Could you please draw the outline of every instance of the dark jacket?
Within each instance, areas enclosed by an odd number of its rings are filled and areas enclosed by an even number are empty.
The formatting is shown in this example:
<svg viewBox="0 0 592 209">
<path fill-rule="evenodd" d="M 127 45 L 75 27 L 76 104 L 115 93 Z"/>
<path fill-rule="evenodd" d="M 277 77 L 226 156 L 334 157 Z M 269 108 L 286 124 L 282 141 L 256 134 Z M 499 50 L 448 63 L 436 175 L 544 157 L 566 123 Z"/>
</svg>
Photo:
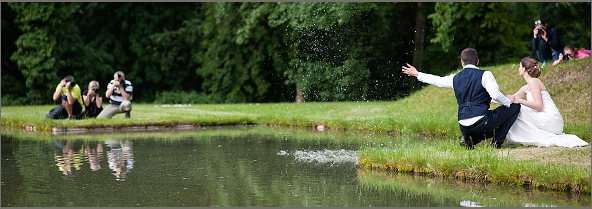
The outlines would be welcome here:
<svg viewBox="0 0 592 209">
<path fill-rule="evenodd" d="M 549 28 L 551 29 L 544 29 L 547 33 L 547 45 L 558 53 L 563 53 L 563 50 L 564 46 L 560 43 L 558 32 L 553 28 Z M 533 38 L 533 42 L 532 40 L 534 50 L 538 50 L 538 44 L 541 39 L 541 34 L 538 34 L 536 38 Z"/>
</svg>

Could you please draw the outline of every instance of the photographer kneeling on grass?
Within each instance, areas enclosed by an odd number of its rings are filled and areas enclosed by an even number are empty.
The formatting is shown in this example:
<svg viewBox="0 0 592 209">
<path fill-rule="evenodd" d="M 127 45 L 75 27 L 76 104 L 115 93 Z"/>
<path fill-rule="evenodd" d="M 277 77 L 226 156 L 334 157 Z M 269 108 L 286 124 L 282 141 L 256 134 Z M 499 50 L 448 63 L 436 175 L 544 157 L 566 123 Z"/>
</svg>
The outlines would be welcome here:
<svg viewBox="0 0 592 209">
<path fill-rule="evenodd" d="M 79 114 L 82 110 L 82 105 L 81 107 L 82 100 L 80 87 L 75 83 L 73 76 L 67 75 L 61 81 L 57 86 L 55 91 L 53 95 L 53 101 L 57 100 L 61 98 L 63 104 L 51 110 L 47 116 L 46 114 L 46 118 L 59 119 L 69 118 L 70 120 L 74 119 L 74 116 Z"/>
<path fill-rule="evenodd" d="M 95 117 L 103 110 L 102 105 L 102 96 L 100 93 L 99 88 L 99 84 L 98 82 L 93 80 L 89 83 L 88 88 L 87 90 L 82 93 L 83 97 L 83 101 L 85 106 L 85 110 L 79 114 L 74 117 L 77 119 L 82 119 L 85 117 Z"/>
<path fill-rule="evenodd" d="M 129 101 L 133 99 L 132 93 L 133 89 L 131 82 L 125 79 L 124 72 L 118 71 L 114 75 L 114 79 L 110 81 L 107 87 L 106 96 L 109 100 L 109 105 L 105 107 L 103 111 L 101 111 L 97 118 L 110 118 L 116 114 L 125 112 L 125 118 L 130 118 L 130 114 L 132 107 L 131 101 Z"/>
</svg>

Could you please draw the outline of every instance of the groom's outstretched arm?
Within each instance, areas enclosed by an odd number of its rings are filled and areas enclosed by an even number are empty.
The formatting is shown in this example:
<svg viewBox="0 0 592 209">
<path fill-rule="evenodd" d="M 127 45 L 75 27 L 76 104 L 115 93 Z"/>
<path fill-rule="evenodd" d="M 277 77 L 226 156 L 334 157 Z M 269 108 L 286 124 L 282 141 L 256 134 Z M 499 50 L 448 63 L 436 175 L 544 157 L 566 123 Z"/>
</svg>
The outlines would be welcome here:
<svg viewBox="0 0 592 209">
<path fill-rule="evenodd" d="M 408 76 L 412 76 L 417 77 L 418 80 L 422 82 L 426 83 L 440 87 L 447 88 L 453 88 L 453 78 L 455 74 L 450 75 L 443 77 L 438 76 L 425 73 L 418 72 L 416 68 L 409 64 L 408 63 L 406 68 L 406 66 L 402 66 L 402 72 L 408 75 Z"/>
</svg>

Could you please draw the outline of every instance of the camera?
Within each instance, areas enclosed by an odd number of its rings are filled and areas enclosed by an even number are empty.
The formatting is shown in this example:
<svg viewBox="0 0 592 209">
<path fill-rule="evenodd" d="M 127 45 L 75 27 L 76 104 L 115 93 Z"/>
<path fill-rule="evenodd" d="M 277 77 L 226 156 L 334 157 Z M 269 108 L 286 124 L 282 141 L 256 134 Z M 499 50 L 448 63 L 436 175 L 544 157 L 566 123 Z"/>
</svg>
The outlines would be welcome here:
<svg viewBox="0 0 592 209">
<path fill-rule="evenodd" d="M 539 28 L 538 30 L 538 34 L 543 35 L 543 33 L 544 33 L 542 28 Z"/>
<path fill-rule="evenodd" d="M 571 58 L 572 57 L 568 54 L 563 54 L 563 60 L 570 60 Z"/>
<path fill-rule="evenodd" d="M 121 84 L 125 86 L 125 80 L 121 79 L 121 75 L 119 73 L 118 75 L 118 82 Z"/>
<path fill-rule="evenodd" d="M 99 93 L 99 92 L 98 88 L 94 88 L 92 89 L 95 93 Z"/>
<path fill-rule="evenodd" d="M 67 87 L 65 86 L 68 85 L 69 82 L 70 87 L 73 87 L 77 84 L 75 82 L 68 79 L 64 80 L 66 81 L 66 85 L 63 85 L 63 87 Z"/>
</svg>

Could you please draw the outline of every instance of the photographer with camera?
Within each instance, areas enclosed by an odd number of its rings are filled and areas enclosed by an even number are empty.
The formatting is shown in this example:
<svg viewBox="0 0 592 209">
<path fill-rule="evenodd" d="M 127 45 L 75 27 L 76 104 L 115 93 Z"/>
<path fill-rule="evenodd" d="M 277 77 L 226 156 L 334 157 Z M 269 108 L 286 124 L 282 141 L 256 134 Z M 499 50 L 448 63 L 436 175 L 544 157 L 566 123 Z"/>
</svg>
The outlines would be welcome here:
<svg viewBox="0 0 592 209">
<path fill-rule="evenodd" d="M 559 55 L 559 59 L 554 62 L 553 65 L 554 66 L 559 63 L 561 62 L 565 62 L 572 59 L 579 58 L 577 59 L 581 59 L 592 56 L 592 52 L 591 50 L 587 50 L 583 48 L 576 49 L 574 46 L 570 45 L 566 45 L 563 50 L 563 53 Z"/>
<path fill-rule="evenodd" d="M 87 90 L 86 90 L 82 93 L 84 105 L 85 105 L 85 110 L 79 114 L 74 117 L 77 119 L 82 119 L 85 117 L 95 117 L 103 110 L 102 105 L 102 96 L 100 93 L 99 88 L 99 84 L 98 82 L 93 80 L 89 83 L 88 88 Z"/>
<path fill-rule="evenodd" d="M 109 98 L 109 105 L 104 108 L 96 118 L 110 118 L 116 114 L 125 112 L 125 118 L 130 118 L 130 114 L 132 107 L 131 101 L 133 98 L 132 93 L 133 89 L 131 81 L 125 80 L 125 74 L 121 71 L 117 71 L 114 75 L 114 79 L 110 81 L 107 87 L 106 97 Z"/>
<path fill-rule="evenodd" d="M 79 114 L 82 110 L 82 102 L 81 91 L 79 87 L 75 82 L 73 76 L 67 75 L 61 81 L 57 86 L 55 91 L 53 95 L 53 101 L 57 100 L 61 98 L 62 102 L 62 107 L 59 106 L 53 109 L 46 117 L 47 118 L 58 119 L 69 118 L 70 120 L 74 119 L 74 116 Z"/>
<path fill-rule="evenodd" d="M 546 60 L 551 60 L 555 61 L 559 59 L 559 55 L 563 52 L 563 46 L 560 42 L 558 32 L 553 28 L 547 29 L 547 23 L 543 20 L 538 20 L 534 22 L 536 27 L 533 30 L 533 42 L 532 40 L 533 48 L 537 54 L 538 60 L 542 62 L 541 68 L 546 65 Z"/>
</svg>

